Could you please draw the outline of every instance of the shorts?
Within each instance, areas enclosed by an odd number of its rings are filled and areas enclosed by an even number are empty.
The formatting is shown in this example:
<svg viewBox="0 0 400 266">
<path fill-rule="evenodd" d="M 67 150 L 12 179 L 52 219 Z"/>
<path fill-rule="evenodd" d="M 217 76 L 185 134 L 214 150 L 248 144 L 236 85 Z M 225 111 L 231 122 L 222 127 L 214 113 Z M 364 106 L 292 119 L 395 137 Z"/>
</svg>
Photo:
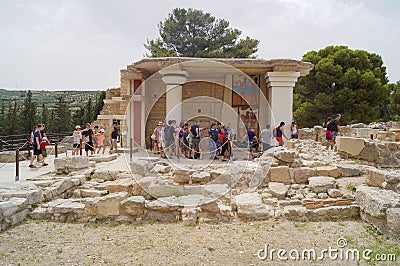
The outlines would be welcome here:
<svg viewBox="0 0 400 266">
<path fill-rule="evenodd" d="M 168 148 L 172 148 L 174 144 L 174 139 L 165 139 L 165 147 Z"/>
<path fill-rule="evenodd" d="M 78 143 L 74 143 L 73 146 L 73 148 L 79 148 L 80 146 L 80 144 Z"/>
<path fill-rule="evenodd" d="M 262 143 L 263 151 L 266 151 L 271 148 L 270 144 L 264 143 L 265 142 Z"/>
<path fill-rule="evenodd" d="M 41 149 L 37 149 L 37 145 L 32 145 L 33 149 L 33 155 L 41 155 L 42 153 L 42 149 L 40 148 Z"/>
<path fill-rule="evenodd" d="M 326 140 L 331 141 L 333 137 L 333 136 L 332 132 L 327 130 L 326 133 Z"/>
<path fill-rule="evenodd" d="M 90 151 L 88 150 L 93 151 L 93 143 L 89 141 L 89 143 L 88 141 L 85 145 L 85 151 Z"/>
<path fill-rule="evenodd" d="M 334 131 L 332 133 L 332 141 L 336 142 L 335 141 L 338 134 L 338 132 Z"/>
<path fill-rule="evenodd" d="M 117 139 L 112 139 L 111 141 L 111 145 L 114 145 L 112 146 L 116 148 L 117 146 Z"/>
<path fill-rule="evenodd" d="M 283 141 L 282 137 L 276 137 L 276 139 L 279 143 Z"/>
<path fill-rule="evenodd" d="M 165 144 L 163 140 L 162 140 L 158 142 L 158 147 L 160 148 L 165 147 Z"/>
<path fill-rule="evenodd" d="M 193 148 L 195 151 L 199 151 L 200 145 L 199 147 L 200 141 L 200 139 L 194 138 L 193 138 L 192 142 Z"/>
</svg>

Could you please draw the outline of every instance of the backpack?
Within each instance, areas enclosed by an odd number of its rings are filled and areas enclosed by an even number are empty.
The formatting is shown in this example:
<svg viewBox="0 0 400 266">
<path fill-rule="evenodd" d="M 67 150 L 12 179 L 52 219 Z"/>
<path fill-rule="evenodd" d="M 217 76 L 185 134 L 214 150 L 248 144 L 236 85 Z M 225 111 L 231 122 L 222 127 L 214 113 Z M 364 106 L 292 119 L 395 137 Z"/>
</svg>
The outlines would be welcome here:
<svg viewBox="0 0 400 266">
<path fill-rule="evenodd" d="M 212 138 L 214 141 L 218 141 L 218 136 L 219 134 L 217 129 L 212 130 L 210 129 L 211 140 Z"/>
<path fill-rule="evenodd" d="M 278 128 L 279 127 L 273 129 L 273 137 L 276 137 L 277 136 L 277 132 Z"/>
<path fill-rule="evenodd" d="M 165 139 L 171 140 L 172 138 L 173 140 L 174 128 L 171 126 L 166 126 L 165 129 Z"/>
<path fill-rule="evenodd" d="M 335 121 L 334 123 L 333 119 L 327 126 L 327 130 L 330 131 L 336 131 Z"/>
</svg>

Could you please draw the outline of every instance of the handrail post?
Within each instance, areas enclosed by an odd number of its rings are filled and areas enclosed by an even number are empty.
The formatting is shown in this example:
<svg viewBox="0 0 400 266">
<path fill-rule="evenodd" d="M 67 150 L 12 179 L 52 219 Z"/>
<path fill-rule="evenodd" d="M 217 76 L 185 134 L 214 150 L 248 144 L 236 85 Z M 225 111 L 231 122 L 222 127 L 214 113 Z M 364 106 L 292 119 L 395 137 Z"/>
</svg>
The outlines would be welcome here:
<svg viewBox="0 0 400 266">
<path fill-rule="evenodd" d="M 132 147 L 133 143 L 133 139 L 131 137 L 130 140 L 130 161 L 132 161 L 133 153 L 133 145 Z"/>
<path fill-rule="evenodd" d="M 55 148 L 55 158 L 59 157 L 58 156 L 58 146 L 56 141 L 55 145 L 54 150 Z"/>
<path fill-rule="evenodd" d="M 16 172 L 15 181 L 19 181 L 19 149 L 17 149 L 16 152 Z"/>
<path fill-rule="evenodd" d="M 82 156 L 82 139 L 80 139 L 80 156 Z"/>
</svg>

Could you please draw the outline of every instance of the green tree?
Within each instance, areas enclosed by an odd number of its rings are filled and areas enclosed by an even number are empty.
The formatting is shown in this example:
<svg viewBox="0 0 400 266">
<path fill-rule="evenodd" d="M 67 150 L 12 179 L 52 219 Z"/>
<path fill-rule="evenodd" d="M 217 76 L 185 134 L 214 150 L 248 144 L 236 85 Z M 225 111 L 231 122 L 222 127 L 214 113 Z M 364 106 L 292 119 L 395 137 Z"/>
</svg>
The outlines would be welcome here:
<svg viewBox="0 0 400 266">
<path fill-rule="evenodd" d="M 84 110 L 85 108 L 85 112 L 84 119 L 85 117 L 85 122 L 88 123 L 88 122 L 91 123 L 93 118 L 93 102 L 90 96 L 86 104 Z"/>
<path fill-rule="evenodd" d="M 389 84 L 390 98 L 386 101 L 387 105 L 387 109 L 384 110 L 387 111 L 388 120 L 395 120 L 399 121 L 400 119 L 400 81 L 398 81 L 394 84 Z"/>
<path fill-rule="evenodd" d="M 191 57 L 214 58 L 245 58 L 254 57 L 258 49 L 259 40 L 247 37 L 244 39 L 238 39 L 241 34 L 241 30 L 229 28 L 229 22 L 223 19 L 217 19 L 209 13 L 204 13 L 203 11 L 194 9 L 175 8 L 168 16 L 164 22 L 160 22 L 158 26 L 160 37 L 153 40 L 148 40 L 145 46 L 150 53 L 149 57 L 165 57 L 174 56 Z"/>
<path fill-rule="evenodd" d="M 79 106 L 79 109 L 74 111 L 72 117 L 73 125 L 76 126 L 78 125 L 82 127 L 84 126 L 85 122 L 84 115 L 85 117 L 85 109 L 81 106 Z"/>
<path fill-rule="evenodd" d="M 310 62 L 314 64 L 314 69 L 310 71 L 309 75 L 300 78 L 294 90 L 294 116 L 300 125 L 310 127 L 317 124 L 322 124 L 325 120 L 327 116 L 331 116 L 337 113 L 342 113 L 342 124 L 351 123 L 362 122 L 366 123 L 380 119 L 381 115 L 381 109 L 385 99 L 389 97 L 388 81 L 382 59 L 379 55 L 360 50 L 352 50 L 345 46 L 329 46 L 318 51 L 311 51 L 305 54 L 302 60 Z"/>
<path fill-rule="evenodd" d="M 20 128 L 22 132 L 27 133 L 31 132 L 33 128 L 36 124 L 36 104 L 37 103 L 32 100 L 32 93 L 29 89 L 27 93 L 28 94 L 26 94 L 22 108 L 20 114 L 19 112 L 20 120 Z"/>
<path fill-rule="evenodd" d="M 70 121 L 71 117 L 71 113 L 70 111 L 64 95 L 61 95 L 56 97 L 56 101 L 55 106 L 53 128 L 54 126 L 55 133 L 66 132 L 70 131 L 71 129 Z"/>
<path fill-rule="evenodd" d="M 1 103 L 0 112 L 0 121 L 6 122 L 6 107 L 4 99 Z M 4 135 L 5 133 L 5 128 L 6 127 L 2 126 L 0 128 L 0 135 Z"/>
<path fill-rule="evenodd" d="M 98 95 L 96 99 L 96 102 L 94 106 L 93 118 L 92 119 L 94 122 L 97 118 L 97 117 L 100 113 L 104 105 L 104 100 L 106 97 L 106 93 L 105 91 L 101 91 Z"/>
<path fill-rule="evenodd" d="M 40 119 L 41 119 L 41 123 L 45 124 L 47 128 L 49 125 L 49 111 L 47 107 L 46 107 L 44 103 L 42 105 L 42 109 Z"/>
</svg>

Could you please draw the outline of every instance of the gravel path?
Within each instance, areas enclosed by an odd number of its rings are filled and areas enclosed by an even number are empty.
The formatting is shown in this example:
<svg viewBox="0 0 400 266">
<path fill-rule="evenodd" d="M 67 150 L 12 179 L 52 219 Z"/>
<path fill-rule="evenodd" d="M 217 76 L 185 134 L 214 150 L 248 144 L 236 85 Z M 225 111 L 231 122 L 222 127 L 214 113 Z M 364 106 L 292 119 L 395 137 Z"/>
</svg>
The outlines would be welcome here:
<svg viewBox="0 0 400 266">
<path fill-rule="evenodd" d="M 323 222 L 290 222 L 286 221 L 236 222 L 216 225 L 204 224 L 194 227 L 187 227 L 180 223 L 172 224 L 147 223 L 143 224 L 91 223 L 62 223 L 29 220 L 24 223 L 0 233 L 0 265 L 101 265 L 105 264 L 114 265 L 400 265 L 400 243 L 387 239 L 363 221 Z M 396 254 L 396 262 L 388 263 L 366 263 L 363 259 L 358 263 L 352 260 L 330 260 L 326 254 L 326 261 L 296 261 L 291 259 L 285 262 L 279 260 L 275 251 L 273 260 L 268 259 L 263 261 L 256 254 L 268 244 L 268 251 L 282 248 L 287 250 L 296 249 L 300 252 L 304 249 L 315 249 L 318 257 L 323 249 L 338 248 L 337 241 L 340 237 L 346 239 L 348 245 L 342 249 L 356 248 L 363 250 L 368 247 L 376 252 L 390 254 Z"/>
</svg>

